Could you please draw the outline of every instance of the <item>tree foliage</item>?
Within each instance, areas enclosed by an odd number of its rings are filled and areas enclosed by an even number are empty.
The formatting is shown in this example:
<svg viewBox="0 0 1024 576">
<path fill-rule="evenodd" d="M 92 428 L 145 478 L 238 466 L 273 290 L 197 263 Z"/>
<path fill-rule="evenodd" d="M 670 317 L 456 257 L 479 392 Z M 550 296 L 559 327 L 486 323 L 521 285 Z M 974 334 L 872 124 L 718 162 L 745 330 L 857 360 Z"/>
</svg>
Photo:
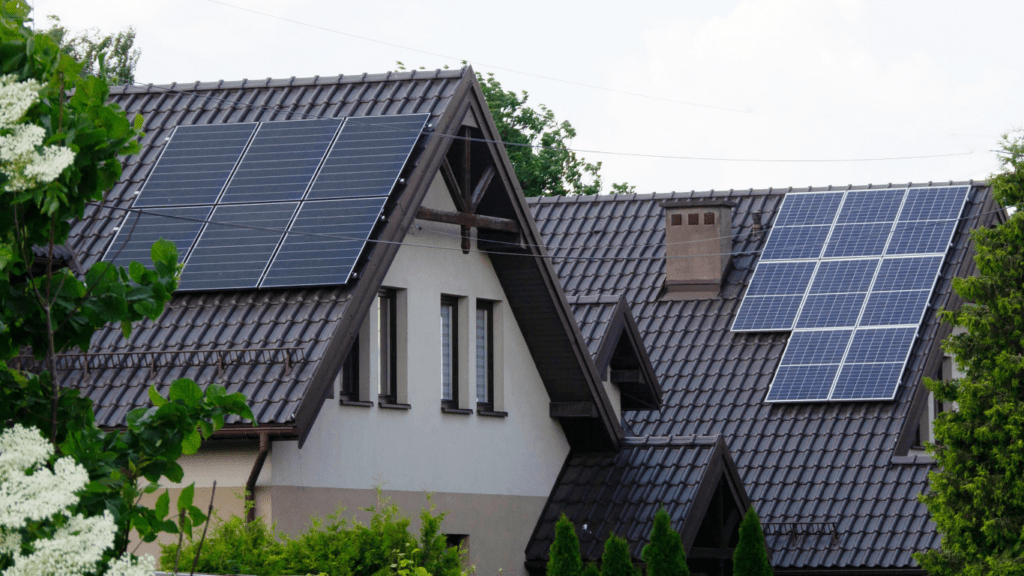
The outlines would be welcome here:
<svg viewBox="0 0 1024 576">
<path fill-rule="evenodd" d="M 964 377 L 955 380 L 937 381 L 926 379 L 926 384 L 940 402 L 955 402 L 958 409 L 940 414 L 934 423 L 935 443 L 928 447 L 937 460 L 938 469 L 930 474 L 930 492 L 921 496 L 942 536 L 941 548 L 916 554 L 917 561 L 934 575 L 1024 574 L 1024 213 L 1018 210 L 1002 226 L 972 231 L 978 276 L 954 279 L 953 287 L 966 303 L 957 311 L 943 311 L 943 320 L 967 331 L 947 338 L 943 348 L 953 356 Z M 1002 171 L 990 181 L 997 201 L 1003 206 L 1019 208 L 1024 200 L 1024 140 L 1019 137 L 1003 139 Z"/>
<path fill-rule="evenodd" d="M 96 331 L 113 322 L 127 338 L 135 321 L 158 318 L 178 284 L 178 254 L 172 242 L 158 241 L 151 249 L 151 268 L 135 261 L 127 268 L 97 262 L 81 275 L 55 264 L 66 247 L 72 221 L 83 218 L 87 203 L 98 202 L 121 177 L 120 156 L 138 153 L 143 117 L 130 121 L 119 105 L 107 103 L 107 80 L 90 74 L 50 34 L 33 32 L 27 25 L 28 6 L 22 1 L 0 3 L 0 59 L 4 84 L 33 92 L 30 106 L 15 109 L 0 101 L 6 121 L 0 133 L 0 245 L 0 361 L 0 421 L 13 421 L 40 429 L 63 456 L 71 456 L 86 468 L 90 482 L 72 513 L 88 517 L 110 514 L 117 527 L 116 544 L 104 561 L 120 556 L 127 549 L 130 530 L 136 530 L 142 540 L 151 541 L 161 532 L 187 532 L 206 517 L 191 501 L 192 488 L 185 488 L 175 507 L 186 514 L 178 524 L 168 519 L 171 501 L 165 491 L 152 510 L 138 504 L 141 494 L 155 492 L 162 477 L 178 483 L 183 477 L 177 458 L 194 451 L 233 414 L 253 419 L 242 394 L 227 394 L 222 387 L 210 386 L 204 391 L 189 379 L 172 382 L 166 398 L 150 389 L 151 406 L 130 412 L 125 430 L 105 431 L 96 426 L 91 402 L 62 384 L 57 356 L 76 348 L 85 353 Z M 32 161 L 44 165 L 65 151 L 70 155 L 57 173 L 33 178 Z M 28 352 L 43 366 L 41 370 L 22 371 L 11 367 L 10 359 Z M 20 136 L 38 134 L 40 143 L 13 158 L 6 154 L 12 141 L 29 142 Z M 33 546 L 25 533 L 20 542 L 28 553 Z M 46 258 L 37 262 L 36 251 Z"/>
<path fill-rule="evenodd" d="M 50 27 L 43 32 L 57 43 L 61 50 L 83 65 L 81 74 L 101 77 L 111 85 L 131 84 L 135 82 L 134 72 L 142 52 L 133 46 L 137 35 L 134 27 L 130 26 L 120 32 L 105 34 L 96 29 L 91 29 L 77 33 L 73 33 L 61 24 L 59 16 L 49 15 Z"/>
<path fill-rule="evenodd" d="M 733 575 L 738 576 L 769 576 L 773 574 L 768 557 L 763 533 L 760 521 L 753 507 L 750 507 L 739 527 L 739 539 L 733 555 Z"/>
<path fill-rule="evenodd" d="M 549 558 L 547 566 L 547 576 L 580 576 L 583 570 L 582 561 L 580 555 L 579 541 L 572 523 L 563 512 L 556 524 L 555 531 L 555 538 L 549 549 Z"/>
<path fill-rule="evenodd" d="M 611 533 L 609 537 L 605 542 L 601 565 L 601 572 L 602 576 L 634 576 L 634 568 L 630 554 L 628 541 Z"/>
<path fill-rule="evenodd" d="M 647 565 L 647 576 L 689 576 L 689 569 L 686 562 L 685 550 L 680 535 L 671 526 L 671 520 L 666 510 L 662 506 L 655 515 L 650 537 L 650 542 L 642 549 L 641 558 Z"/>
</svg>

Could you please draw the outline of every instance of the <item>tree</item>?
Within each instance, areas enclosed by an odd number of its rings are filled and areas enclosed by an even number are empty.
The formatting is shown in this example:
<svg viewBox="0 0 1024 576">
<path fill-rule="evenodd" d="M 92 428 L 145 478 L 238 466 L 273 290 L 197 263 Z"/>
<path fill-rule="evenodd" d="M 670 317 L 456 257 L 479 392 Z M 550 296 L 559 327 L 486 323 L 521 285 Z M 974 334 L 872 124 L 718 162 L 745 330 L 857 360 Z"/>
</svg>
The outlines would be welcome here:
<svg viewBox="0 0 1024 576">
<path fill-rule="evenodd" d="M 125 431 L 102 431 L 95 423 L 91 402 L 62 385 L 57 356 L 73 348 L 87 352 L 94 332 L 109 323 L 119 324 L 126 337 L 137 320 L 158 318 L 178 283 L 178 252 L 170 241 L 158 241 L 151 250 L 152 269 L 133 261 L 127 269 L 99 262 L 80 276 L 68 268 L 55 265 L 67 242 L 72 220 L 83 218 L 86 203 L 100 201 L 122 174 L 119 156 L 137 153 L 143 117 L 130 121 L 116 104 L 107 104 L 108 84 L 103 78 L 83 74 L 84 65 L 65 53 L 52 37 L 26 27 L 28 7 L 22 0 L 0 3 L 0 284 L 0 373 L 0 422 L 12 421 L 41 430 L 60 455 L 71 456 L 87 470 L 89 482 L 81 498 L 68 512 L 88 518 L 110 514 L 116 527 L 115 546 L 104 555 L 104 567 L 126 552 L 130 531 L 134 529 L 144 541 L 152 541 L 161 532 L 187 532 L 206 517 L 191 501 L 192 488 L 185 488 L 178 499 L 179 523 L 167 519 L 171 505 L 166 490 L 151 509 L 137 503 L 143 494 L 155 492 L 162 477 L 179 483 L 183 473 L 176 461 L 182 454 L 192 453 L 232 414 L 253 419 L 242 394 L 229 394 L 220 386 L 209 386 L 204 392 L 191 380 L 174 381 L 166 398 L 150 389 L 151 406 L 130 412 Z M 26 555 L 35 548 L 28 528 L 3 537 L 5 549 L 19 546 Z M 11 369 L 10 359 L 28 350 L 43 367 L 36 372 Z M 0 570 L 8 567 L 13 557 L 0 555 Z M 44 262 L 37 262 L 36 251 L 42 251 Z"/>
<path fill-rule="evenodd" d="M 43 32 L 57 43 L 61 50 L 83 65 L 81 75 L 102 76 L 110 85 L 131 84 L 135 81 L 134 73 L 141 53 L 134 45 L 136 34 L 134 27 L 130 26 L 121 32 L 104 34 L 97 29 L 91 29 L 75 34 L 62 25 L 59 16 L 49 14 L 50 27 Z"/>
<path fill-rule="evenodd" d="M 1002 226 L 972 231 L 978 275 L 972 278 L 954 278 L 953 287 L 965 303 L 958 311 L 942 311 L 942 320 L 967 331 L 948 337 L 943 344 L 965 376 L 947 381 L 924 380 L 939 402 L 955 402 L 958 409 L 940 414 L 934 424 L 935 443 L 928 447 L 939 465 L 930 475 L 930 491 L 918 497 L 926 504 L 942 538 L 940 549 L 917 553 L 914 558 L 932 574 L 1024 574 L 1024 214 L 1019 209 L 1024 199 L 1024 138 L 1019 133 L 1015 138 L 1003 137 L 1002 171 L 991 178 L 992 191 L 1001 206 L 1018 208 Z"/>
<path fill-rule="evenodd" d="M 767 554 L 764 536 L 759 519 L 752 505 L 748 510 L 739 528 L 739 539 L 733 555 L 733 575 L 738 576 L 769 576 L 773 574 Z"/>
<path fill-rule="evenodd" d="M 555 531 L 555 538 L 549 549 L 549 558 L 547 566 L 547 576 L 581 576 L 583 568 L 579 547 L 579 541 L 572 523 L 563 512 L 556 524 Z"/>
<path fill-rule="evenodd" d="M 628 542 L 623 538 L 611 534 L 605 543 L 602 559 L 601 572 L 602 576 L 634 576 L 634 569 L 630 554 Z"/>
<path fill-rule="evenodd" d="M 671 526 L 671 520 L 666 510 L 662 506 L 655 515 L 650 537 L 650 542 L 642 549 L 641 558 L 647 565 L 648 576 L 689 576 L 689 569 L 686 562 L 685 550 L 680 535 Z"/>
</svg>

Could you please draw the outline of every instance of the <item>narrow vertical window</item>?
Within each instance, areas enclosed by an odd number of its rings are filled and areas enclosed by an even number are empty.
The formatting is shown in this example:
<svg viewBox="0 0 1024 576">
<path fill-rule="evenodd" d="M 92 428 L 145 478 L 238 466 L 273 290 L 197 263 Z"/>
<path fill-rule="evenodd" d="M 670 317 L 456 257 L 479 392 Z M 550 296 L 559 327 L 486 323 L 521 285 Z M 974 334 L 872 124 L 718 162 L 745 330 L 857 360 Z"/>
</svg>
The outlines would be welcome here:
<svg viewBox="0 0 1024 576">
<path fill-rule="evenodd" d="M 356 401 L 359 400 L 359 338 L 357 336 L 350 350 L 343 363 L 340 375 L 340 392 L 342 400 Z"/>
<path fill-rule="evenodd" d="M 493 400 L 493 308 L 492 303 L 485 301 L 478 301 L 476 311 L 476 386 L 477 402 L 486 405 L 489 410 Z"/>
<path fill-rule="evenodd" d="M 457 314 L 458 304 L 456 299 L 449 297 L 442 297 L 440 313 L 441 350 L 442 362 L 442 399 L 447 406 L 454 408 L 458 408 L 458 355 Z"/>
<path fill-rule="evenodd" d="M 383 401 L 394 401 L 396 387 L 397 355 L 396 294 L 393 290 L 380 290 L 376 302 L 376 310 L 378 331 L 377 336 L 378 363 L 379 367 L 377 387 L 379 395 Z"/>
</svg>

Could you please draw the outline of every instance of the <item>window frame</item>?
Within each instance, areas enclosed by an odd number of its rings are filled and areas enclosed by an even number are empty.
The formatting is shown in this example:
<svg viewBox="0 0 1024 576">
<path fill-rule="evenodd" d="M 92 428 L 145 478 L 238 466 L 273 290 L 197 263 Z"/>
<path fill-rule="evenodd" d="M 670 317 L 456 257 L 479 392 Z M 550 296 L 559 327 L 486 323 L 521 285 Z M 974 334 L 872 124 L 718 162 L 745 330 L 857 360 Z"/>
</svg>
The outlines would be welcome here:
<svg viewBox="0 0 1024 576">
<path fill-rule="evenodd" d="M 383 404 L 396 404 L 398 382 L 397 375 L 398 361 L 397 290 L 385 288 L 379 290 L 375 304 L 378 315 L 377 353 L 378 375 L 376 384 L 378 400 Z"/>
<path fill-rule="evenodd" d="M 486 335 L 484 339 L 485 350 L 484 359 L 486 366 L 484 374 L 485 378 L 485 397 L 482 401 L 479 394 L 481 388 L 480 383 L 480 366 L 476 365 L 475 384 L 474 388 L 477 394 L 477 405 L 478 411 L 493 412 L 494 406 L 494 302 L 486 300 L 477 300 L 475 317 L 477 334 L 475 339 L 474 356 L 479 363 L 480 358 L 479 347 L 480 337 L 479 333 L 481 312 L 484 313 Z"/>
<path fill-rule="evenodd" d="M 460 377 L 459 364 L 460 358 L 459 349 L 460 345 L 459 330 L 459 310 L 461 297 L 442 295 L 440 302 L 440 312 L 446 308 L 450 310 L 449 324 L 450 354 L 449 364 L 450 374 L 450 398 L 445 398 L 444 392 L 445 370 L 444 343 L 444 334 L 442 329 L 440 334 L 441 368 L 441 410 L 446 413 L 469 414 L 473 411 L 460 408 Z M 439 321 L 443 318 L 439 314 Z M 443 329 L 443 323 L 439 327 Z"/>
</svg>

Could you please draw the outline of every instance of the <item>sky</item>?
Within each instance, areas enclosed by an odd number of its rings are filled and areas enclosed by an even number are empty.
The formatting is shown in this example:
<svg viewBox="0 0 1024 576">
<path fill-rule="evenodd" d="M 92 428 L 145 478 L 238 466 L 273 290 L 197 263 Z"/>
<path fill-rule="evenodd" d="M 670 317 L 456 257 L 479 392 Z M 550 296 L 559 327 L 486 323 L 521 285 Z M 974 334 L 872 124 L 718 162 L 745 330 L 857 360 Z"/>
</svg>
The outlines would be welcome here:
<svg viewBox="0 0 1024 576">
<path fill-rule="evenodd" d="M 73 31 L 96 28 L 109 33 L 134 25 L 141 54 L 135 78 L 141 84 L 387 72 L 400 61 L 410 68 L 458 67 L 466 59 L 478 72 L 493 73 L 506 89 L 529 92 L 529 105 L 545 104 L 578 132 L 571 144 L 588 161 L 601 161 L 604 186 L 627 181 L 639 192 L 658 192 L 983 179 L 998 169 L 999 136 L 1024 126 L 1024 72 L 1019 53 L 1019 23 L 1024 21 L 1024 2 L 988 0 L 684 0 L 632 2 L 524 0 L 515 3 L 460 0 L 344 2 L 322 0 L 34 0 L 38 20 L 55 13 Z"/>
</svg>

